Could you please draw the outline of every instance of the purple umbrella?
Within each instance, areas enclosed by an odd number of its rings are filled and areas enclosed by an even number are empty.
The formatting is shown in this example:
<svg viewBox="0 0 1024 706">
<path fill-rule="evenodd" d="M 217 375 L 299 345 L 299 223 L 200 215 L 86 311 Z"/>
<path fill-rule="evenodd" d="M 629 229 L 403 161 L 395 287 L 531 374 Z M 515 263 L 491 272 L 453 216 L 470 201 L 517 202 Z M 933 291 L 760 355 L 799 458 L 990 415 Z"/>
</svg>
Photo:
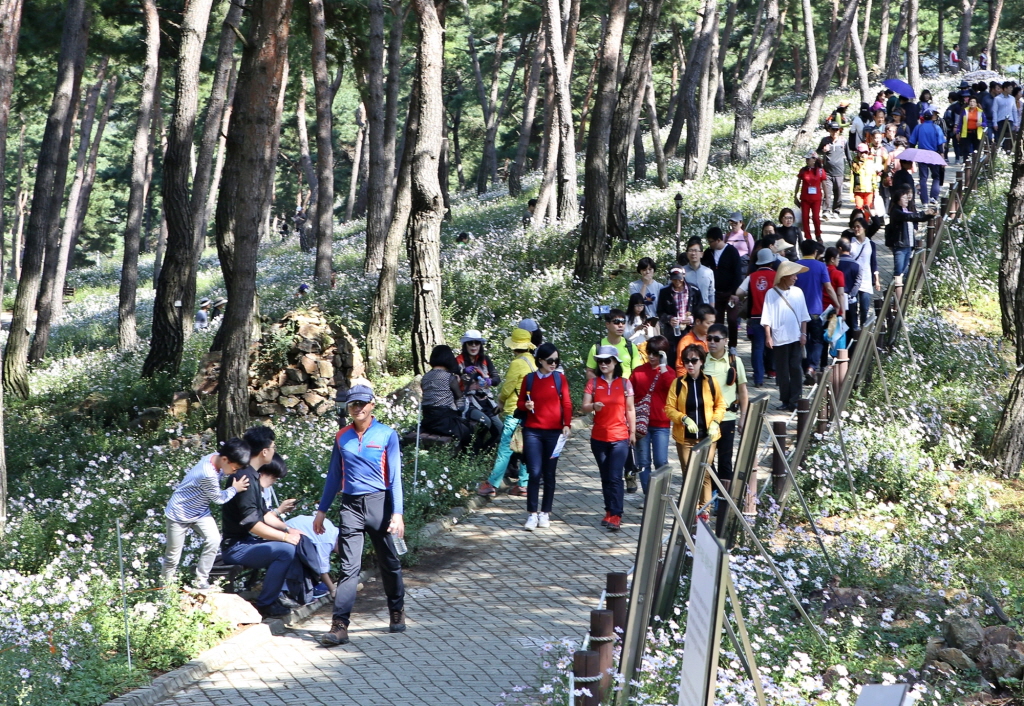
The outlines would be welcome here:
<svg viewBox="0 0 1024 706">
<path fill-rule="evenodd" d="M 899 95 L 905 97 L 912 99 L 916 99 L 916 93 L 912 87 L 907 83 L 898 79 L 887 79 L 882 82 L 884 86 L 892 90 Z"/>
<path fill-rule="evenodd" d="M 944 157 L 940 154 L 931 150 L 912 148 L 908 148 L 897 155 L 896 159 L 924 164 L 940 166 L 949 166 Z"/>
</svg>

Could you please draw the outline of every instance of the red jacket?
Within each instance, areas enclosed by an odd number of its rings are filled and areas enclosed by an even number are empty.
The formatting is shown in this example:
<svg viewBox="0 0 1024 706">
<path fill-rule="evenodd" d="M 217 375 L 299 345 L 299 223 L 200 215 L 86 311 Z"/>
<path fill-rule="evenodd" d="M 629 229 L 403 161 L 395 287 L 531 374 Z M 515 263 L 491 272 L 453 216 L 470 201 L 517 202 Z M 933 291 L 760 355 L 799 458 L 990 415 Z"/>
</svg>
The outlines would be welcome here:
<svg viewBox="0 0 1024 706">
<path fill-rule="evenodd" d="M 572 405 L 568 381 L 562 373 L 556 371 L 545 378 L 540 378 L 538 374 L 532 373 L 524 377 L 517 404 L 518 409 L 526 411 L 525 405 L 528 400 L 528 387 L 532 376 L 533 382 L 532 387 L 529 391 L 529 399 L 535 403 L 534 412 L 528 412 L 523 426 L 530 428 L 552 430 L 560 430 L 572 422 Z M 561 376 L 561 402 L 554 382 L 555 376 Z"/>
<path fill-rule="evenodd" d="M 661 374 L 652 394 L 648 426 L 658 428 L 668 428 L 672 424 L 665 413 L 665 407 L 669 390 L 676 377 L 673 369 L 669 367 L 668 371 Z M 629 381 L 633 384 L 634 404 L 638 404 L 646 395 L 650 389 L 655 377 L 658 373 L 659 366 L 653 366 L 649 362 L 633 370 Z"/>
</svg>

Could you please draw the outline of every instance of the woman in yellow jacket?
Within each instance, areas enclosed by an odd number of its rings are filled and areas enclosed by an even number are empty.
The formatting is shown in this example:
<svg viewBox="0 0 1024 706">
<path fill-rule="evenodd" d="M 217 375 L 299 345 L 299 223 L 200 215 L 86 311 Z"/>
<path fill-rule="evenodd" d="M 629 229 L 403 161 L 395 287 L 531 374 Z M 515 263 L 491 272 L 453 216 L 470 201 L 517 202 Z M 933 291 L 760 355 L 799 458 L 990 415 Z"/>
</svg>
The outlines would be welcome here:
<svg viewBox="0 0 1024 706">
<path fill-rule="evenodd" d="M 989 127 L 984 112 L 979 106 L 976 98 L 971 97 L 963 113 L 958 115 L 955 131 L 959 136 L 962 147 L 962 152 L 966 157 L 975 151 L 984 138 L 985 128 Z"/>
<path fill-rule="evenodd" d="M 726 407 L 724 396 L 713 379 L 702 372 L 707 353 L 698 345 L 689 345 L 682 352 L 681 357 L 687 374 L 679 377 L 670 388 L 666 401 L 665 411 L 672 423 L 672 432 L 682 468 L 684 479 L 688 466 L 691 448 L 707 437 L 716 442 L 721 436 L 719 426 L 725 417 Z M 712 500 L 712 483 L 709 475 L 704 472 L 700 502 L 702 507 Z M 716 444 L 712 443 L 709 458 L 714 458 Z"/>
</svg>

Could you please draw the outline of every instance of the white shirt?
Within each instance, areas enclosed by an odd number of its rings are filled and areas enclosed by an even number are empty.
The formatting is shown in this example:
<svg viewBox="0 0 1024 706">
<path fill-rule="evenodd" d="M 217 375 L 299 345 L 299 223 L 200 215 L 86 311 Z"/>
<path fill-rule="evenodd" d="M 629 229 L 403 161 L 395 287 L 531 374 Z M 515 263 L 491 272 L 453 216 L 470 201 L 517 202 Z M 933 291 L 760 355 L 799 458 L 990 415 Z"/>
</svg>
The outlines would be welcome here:
<svg viewBox="0 0 1024 706">
<path fill-rule="evenodd" d="M 689 263 L 684 267 L 685 281 L 690 285 L 697 288 L 701 292 L 704 304 L 714 305 L 715 301 L 714 280 L 714 274 L 711 269 L 701 264 L 695 270 Z"/>
<path fill-rule="evenodd" d="M 874 272 L 871 269 L 871 256 L 874 245 L 872 241 L 866 238 L 862 243 L 855 237 L 850 241 L 851 249 L 850 256 L 861 266 L 861 282 L 859 292 L 873 293 Z"/>
<path fill-rule="evenodd" d="M 766 293 L 762 314 L 761 325 L 770 327 L 773 346 L 780 346 L 799 341 L 801 336 L 801 322 L 806 322 L 810 320 L 802 290 L 795 286 L 791 286 L 788 290 L 781 290 L 774 287 Z"/>
<path fill-rule="evenodd" d="M 1020 117 L 1018 113 L 1015 100 L 1012 95 L 1000 94 L 994 98 L 992 109 L 993 119 L 995 124 L 994 129 L 998 129 L 999 123 L 1003 120 L 1009 120 L 1016 129 L 1020 124 Z"/>
<path fill-rule="evenodd" d="M 324 534 L 317 535 L 313 529 L 313 515 L 302 515 L 290 518 L 286 523 L 290 528 L 296 529 L 304 534 L 315 544 L 320 562 L 320 573 L 330 573 L 330 554 L 338 540 L 339 530 L 329 519 L 324 518 Z"/>
<path fill-rule="evenodd" d="M 665 286 L 653 280 L 650 285 L 647 285 L 645 292 L 643 280 L 637 280 L 629 284 L 629 291 L 630 295 L 637 293 L 641 294 L 645 296 L 645 309 L 647 317 L 657 317 L 656 309 L 659 292 Z"/>
</svg>

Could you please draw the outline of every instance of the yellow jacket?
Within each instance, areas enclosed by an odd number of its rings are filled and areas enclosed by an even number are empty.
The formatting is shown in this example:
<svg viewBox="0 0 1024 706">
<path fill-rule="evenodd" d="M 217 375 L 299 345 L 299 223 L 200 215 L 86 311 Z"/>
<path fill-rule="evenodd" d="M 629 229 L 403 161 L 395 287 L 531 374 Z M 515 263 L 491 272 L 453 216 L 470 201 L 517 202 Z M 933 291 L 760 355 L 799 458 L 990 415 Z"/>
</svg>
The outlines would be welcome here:
<svg viewBox="0 0 1024 706">
<path fill-rule="evenodd" d="M 502 408 L 503 415 L 510 415 L 516 410 L 519 394 L 523 380 L 527 374 L 538 371 L 532 353 L 526 352 L 521 352 L 514 359 L 510 365 L 499 391 L 498 400 L 499 404 Z"/>
<path fill-rule="evenodd" d="M 677 443 L 694 442 L 703 438 L 689 434 L 683 422 L 686 415 L 688 392 L 693 382 L 687 375 L 677 379 L 670 387 L 666 401 L 665 412 L 671 421 L 673 438 Z M 702 372 L 696 382 L 701 385 L 702 402 L 698 407 L 696 422 L 704 434 L 711 422 L 720 424 L 723 420 L 726 412 L 726 406 L 724 396 L 712 378 Z M 712 436 L 712 441 L 717 441 L 721 433 Z"/>
</svg>

